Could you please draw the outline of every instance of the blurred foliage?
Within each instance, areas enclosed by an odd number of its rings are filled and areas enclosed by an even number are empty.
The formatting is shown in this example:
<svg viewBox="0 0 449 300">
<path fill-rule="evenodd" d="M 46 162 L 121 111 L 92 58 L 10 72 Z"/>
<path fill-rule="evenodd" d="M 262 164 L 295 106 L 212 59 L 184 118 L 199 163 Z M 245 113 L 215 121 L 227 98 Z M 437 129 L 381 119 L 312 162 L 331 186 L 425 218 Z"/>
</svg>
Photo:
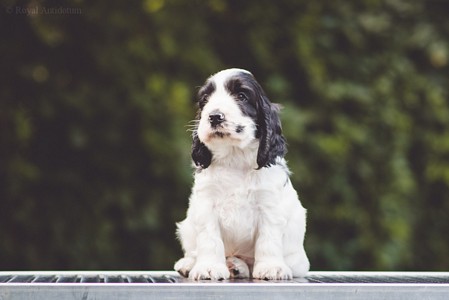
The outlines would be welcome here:
<svg viewBox="0 0 449 300">
<path fill-rule="evenodd" d="M 290 147 L 287 158 L 294 174 L 292 179 L 308 212 L 306 247 L 314 270 L 447 270 L 449 266 L 449 106 L 448 98 L 449 60 L 449 5 L 446 1 L 368 0 L 353 1 L 177 0 L 99 1 L 1 1 L 0 22 L 0 225 L 0 269 L 169 269 L 182 252 L 174 234 L 175 223 L 184 217 L 192 181 L 190 161 L 190 139 L 186 126 L 195 114 L 194 100 L 197 87 L 211 74 L 226 67 L 242 67 L 252 71 L 265 88 L 272 101 L 283 104 L 283 126 Z M 51 14 L 44 9 L 62 7 L 67 11 Z"/>
</svg>

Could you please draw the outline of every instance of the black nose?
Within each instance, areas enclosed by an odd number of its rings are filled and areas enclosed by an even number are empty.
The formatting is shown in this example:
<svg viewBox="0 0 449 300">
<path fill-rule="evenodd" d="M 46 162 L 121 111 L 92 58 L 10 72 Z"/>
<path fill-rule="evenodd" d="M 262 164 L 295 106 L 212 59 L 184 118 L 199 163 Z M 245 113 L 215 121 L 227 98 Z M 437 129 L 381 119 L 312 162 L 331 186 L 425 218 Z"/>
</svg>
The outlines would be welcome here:
<svg viewBox="0 0 449 300">
<path fill-rule="evenodd" d="M 225 118 L 224 114 L 220 112 L 214 112 L 209 115 L 209 120 L 210 124 L 214 127 L 223 122 Z"/>
</svg>

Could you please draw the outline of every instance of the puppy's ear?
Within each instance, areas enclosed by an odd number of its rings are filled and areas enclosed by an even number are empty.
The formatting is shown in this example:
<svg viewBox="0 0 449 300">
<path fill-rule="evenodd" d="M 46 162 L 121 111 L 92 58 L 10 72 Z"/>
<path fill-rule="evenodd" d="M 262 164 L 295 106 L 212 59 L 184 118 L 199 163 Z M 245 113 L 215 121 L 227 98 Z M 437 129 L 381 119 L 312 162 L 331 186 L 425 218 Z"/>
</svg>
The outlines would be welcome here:
<svg viewBox="0 0 449 300">
<path fill-rule="evenodd" d="M 192 149 L 191 154 L 193 160 L 196 166 L 202 169 L 206 169 L 211 163 L 212 158 L 212 154 L 210 150 L 207 148 L 205 144 L 200 141 L 196 133 L 196 131 L 193 135 Z"/>
<path fill-rule="evenodd" d="M 275 164 L 276 157 L 284 157 L 287 151 L 286 141 L 282 134 L 282 129 L 280 119 L 278 114 L 280 109 L 279 105 L 271 103 L 262 90 L 257 102 L 258 124 L 258 130 L 257 135 L 259 139 L 259 145 L 257 159 L 258 169 L 264 167 L 268 167 Z"/>
</svg>

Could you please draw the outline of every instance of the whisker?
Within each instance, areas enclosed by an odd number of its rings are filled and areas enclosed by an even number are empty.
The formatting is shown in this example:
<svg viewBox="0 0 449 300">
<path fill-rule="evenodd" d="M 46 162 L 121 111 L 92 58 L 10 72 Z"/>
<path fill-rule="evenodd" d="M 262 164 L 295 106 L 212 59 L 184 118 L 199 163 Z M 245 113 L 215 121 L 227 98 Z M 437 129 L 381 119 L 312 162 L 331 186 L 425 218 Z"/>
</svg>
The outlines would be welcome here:
<svg viewBox="0 0 449 300">
<path fill-rule="evenodd" d="M 189 123 L 183 126 L 188 128 L 185 130 L 188 132 L 196 133 L 196 131 L 197 131 L 200 120 L 194 119 L 195 120 L 191 120 L 188 122 Z"/>
<path fill-rule="evenodd" d="M 186 130 L 186 132 L 189 132 L 196 133 L 198 129 L 198 124 L 187 124 L 186 126 L 185 124 Z"/>
</svg>

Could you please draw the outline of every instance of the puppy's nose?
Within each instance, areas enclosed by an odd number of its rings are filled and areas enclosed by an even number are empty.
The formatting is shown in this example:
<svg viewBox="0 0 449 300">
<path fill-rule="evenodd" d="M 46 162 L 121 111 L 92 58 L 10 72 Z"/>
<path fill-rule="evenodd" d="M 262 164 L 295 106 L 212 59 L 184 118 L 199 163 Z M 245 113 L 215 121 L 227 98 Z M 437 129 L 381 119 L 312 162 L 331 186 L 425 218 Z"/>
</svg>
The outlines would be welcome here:
<svg viewBox="0 0 449 300">
<path fill-rule="evenodd" d="M 213 113 L 209 114 L 209 120 L 210 124 L 214 127 L 218 125 L 224 121 L 225 117 L 225 115 L 223 113 L 219 112 L 211 112 Z"/>
</svg>

